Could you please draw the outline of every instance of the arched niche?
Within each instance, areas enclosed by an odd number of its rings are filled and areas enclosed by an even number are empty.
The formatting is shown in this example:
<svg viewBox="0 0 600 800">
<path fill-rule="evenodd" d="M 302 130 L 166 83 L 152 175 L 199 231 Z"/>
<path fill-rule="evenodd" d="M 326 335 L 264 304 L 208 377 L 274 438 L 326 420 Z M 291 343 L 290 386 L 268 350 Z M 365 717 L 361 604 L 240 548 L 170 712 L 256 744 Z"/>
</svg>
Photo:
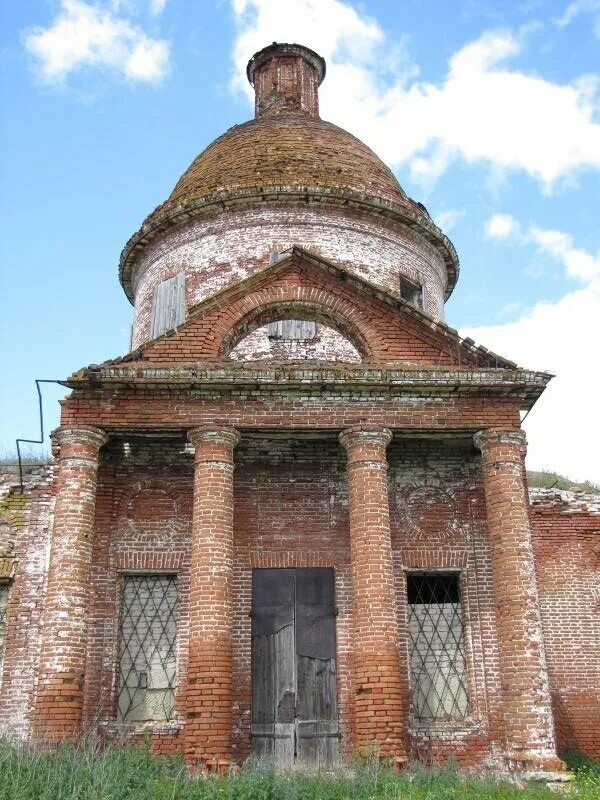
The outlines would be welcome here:
<svg viewBox="0 0 600 800">
<path fill-rule="evenodd" d="M 224 358 L 232 360 L 317 360 L 355 363 L 369 359 L 370 348 L 363 334 L 351 321 L 325 308 L 304 302 L 279 302 L 253 310 L 235 325 L 224 338 L 221 347 L 221 354 Z M 291 339 L 281 334 L 281 326 L 278 334 L 273 324 L 285 320 L 305 321 L 314 323 L 314 329 L 307 329 L 306 338 Z"/>
</svg>

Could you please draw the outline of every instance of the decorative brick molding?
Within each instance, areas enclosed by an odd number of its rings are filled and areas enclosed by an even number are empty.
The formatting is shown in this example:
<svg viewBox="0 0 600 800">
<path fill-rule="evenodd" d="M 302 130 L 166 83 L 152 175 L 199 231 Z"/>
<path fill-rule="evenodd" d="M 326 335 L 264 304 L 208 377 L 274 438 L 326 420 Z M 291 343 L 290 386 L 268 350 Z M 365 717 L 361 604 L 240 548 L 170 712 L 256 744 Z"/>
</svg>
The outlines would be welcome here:
<svg viewBox="0 0 600 800">
<path fill-rule="evenodd" d="M 189 647 L 186 703 L 185 754 L 189 764 L 194 768 L 217 770 L 228 767 L 231 761 L 232 713 L 232 629 L 233 621 L 232 598 L 233 562 L 233 451 L 240 437 L 234 429 L 205 426 L 191 430 L 187 436 L 195 448 L 190 596 L 189 607 Z"/>
<path fill-rule="evenodd" d="M 353 665 L 354 745 L 359 751 L 373 749 L 383 756 L 391 756 L 401 763 L 407 759 L 404 738 L 404 717 L 397 638 L 394 577 L 390 530 L 386 449 L 393 435 L 387 428 L 364 425 L 350 427 L 340 434 L 340 441 L 347 451 L 354 644 Z"/>
<path fill-rule="evenodd" d="M 50 742 L 76 739 L 81 731 L 91 562 L 96 502 L 96 492 L 99 450 L 108 438 L 102 430 L 89 426 L 59 428 L 52 435 L 53 445 L 58 454 L 58 473 L 56 487 L 56 499 L 43 620 L 43 633 L 34 721 L 35 732 L 42 740 Z"/>
<path fill-rule="evenodd" d="M 526 451 L 525 433 L 518 429 L 490 429 L 478 432 L 473 439 L 481 451 L 483 476 L 490 541 L 497 630 L 504 704 L 504 721 L 508 760 L 513 766 L 522 767 L 532 766 L 554 769 L 561 768 L 562 764 L 557 757 L 550 695 L 544 649 L 525 478 L 524 458 Z"/>
</svg>

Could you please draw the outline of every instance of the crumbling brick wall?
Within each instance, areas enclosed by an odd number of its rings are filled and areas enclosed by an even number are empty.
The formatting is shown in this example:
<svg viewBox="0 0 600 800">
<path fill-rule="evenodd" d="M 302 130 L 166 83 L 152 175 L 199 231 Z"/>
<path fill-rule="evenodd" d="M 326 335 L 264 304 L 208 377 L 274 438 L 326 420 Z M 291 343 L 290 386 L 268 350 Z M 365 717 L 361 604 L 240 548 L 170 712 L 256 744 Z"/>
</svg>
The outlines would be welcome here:
<svg viewBox="0 0 600 800">
<path fill-rule="evenodd" d="M 24 466 L 24 493 L 20 491 L 18 471 L 14 465 L 0 467 L 0 560 L 3 578 L 9 582 L 8 607 L 6 617 L 6 631 L 1 675 L 0 730 L 12 736 L 24 737 L 29 733 L 35 693 L 41 636 L 41 620 L 54 505 L 53 466 Z"/>
<path fill-rule="evenodd" d="M 531 515 L 542 620 L 555 723 L 559 749 L 576 749 L 592 757 L 600 757 L 600 496 L 533 488 L 530 493 L 531 501 Z"/>
</svg>

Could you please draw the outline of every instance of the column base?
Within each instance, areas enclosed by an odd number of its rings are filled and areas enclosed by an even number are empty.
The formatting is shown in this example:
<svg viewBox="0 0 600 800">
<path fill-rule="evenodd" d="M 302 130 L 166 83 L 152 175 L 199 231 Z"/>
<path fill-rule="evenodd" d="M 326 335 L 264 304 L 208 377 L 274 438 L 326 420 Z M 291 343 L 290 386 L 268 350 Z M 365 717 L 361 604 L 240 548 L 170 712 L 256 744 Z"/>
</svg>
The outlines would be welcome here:
<svg viewBox="0 0 600 800">
<path fill-rule="evenodd" d="M 37 698 L 35 704 L 33 719 L 33 725 L 35 740 L 41 745 L 53 746 L 63 743 L 75 744 L 82 734 L 81 722 L 83 682 L 82 674 L 65 672 L 40 675 Z"/>
<path fill-rule="evenodd" d="M 533 753 L 522 752 L 524 753 L 515 753 L 507 755 L 505 760 L 508 770 L 515 773 L 535 773 L 539 772 L 550 773 L 560 773 L 566 771 L 566 765 L 561 759 L 554 755 L 546 756 L 540 756 Z"/>
<path fill-rule="evenodd" d="M 239 771 L 239 767 L 232 762 L 230 758 L 221 758 L 209 756 L 205 758 L 199 757 L 196 761 L 196 763 L 188 765 L 189 771 L 192 776 L 205 775 L 224 775 L 233 772 Z"/>
</svg>

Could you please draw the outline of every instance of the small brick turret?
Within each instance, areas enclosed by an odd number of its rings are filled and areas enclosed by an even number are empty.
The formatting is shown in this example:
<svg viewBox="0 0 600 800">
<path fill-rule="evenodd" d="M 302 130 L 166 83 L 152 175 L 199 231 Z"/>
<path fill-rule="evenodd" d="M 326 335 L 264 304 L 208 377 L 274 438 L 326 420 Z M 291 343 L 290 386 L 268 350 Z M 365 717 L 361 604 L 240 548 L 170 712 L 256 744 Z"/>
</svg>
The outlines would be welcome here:
<svg viewBox="0 0 600 800">
<path fill-rule="evenodd" d="M 324 59 L 309 48 L 295 44 L 280 44 L 274 43 L 254 55 L 248 64 L 247 71 L 248 79 L 255 89 L 255 117 L 259 117 L 294 112 L 303 112 L 313 117 L 319 117 L 318 88 L 324 77 L 326 68 Z"/>
</svg>

